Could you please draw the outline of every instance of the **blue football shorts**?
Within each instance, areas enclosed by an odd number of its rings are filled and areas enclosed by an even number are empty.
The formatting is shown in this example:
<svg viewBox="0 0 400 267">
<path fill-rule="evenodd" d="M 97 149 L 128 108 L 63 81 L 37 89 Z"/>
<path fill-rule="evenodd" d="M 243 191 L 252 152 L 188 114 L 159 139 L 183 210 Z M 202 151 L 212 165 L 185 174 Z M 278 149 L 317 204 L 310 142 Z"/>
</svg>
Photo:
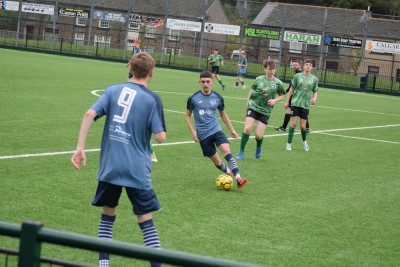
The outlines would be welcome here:
<svg viewBox="0 0 400 267">
<path fill-rule="evenodd" d="M 220 146 L 222 144 L 228 143 L 229 145 L 229 142 L 226 136 L 222 131 L 219 131 L 209 136 L 203 140 L 200 141 L 201 149 L 202 147 L 203 155 L 206 157 L 210 157 L 214 155 L 217 151 L 216 148 Z"/>
<path fill-rule="evenodd" d="M 161 210 L 157 197 L 153 189 L 146 190 L 133 188 L 129 187 L 125 187 L 127 195 L 133 207 L 133 211 L 135 215 L 143 215 L 155 211 Z M 98 184 L 95 196 L 91 203 L 94 206 L 101 207 L 106 206 L 112 208 L 117 207 L 122 191 L 123 186 L 116 185 L 101 181 L 98 181 Z"/>
</svg>

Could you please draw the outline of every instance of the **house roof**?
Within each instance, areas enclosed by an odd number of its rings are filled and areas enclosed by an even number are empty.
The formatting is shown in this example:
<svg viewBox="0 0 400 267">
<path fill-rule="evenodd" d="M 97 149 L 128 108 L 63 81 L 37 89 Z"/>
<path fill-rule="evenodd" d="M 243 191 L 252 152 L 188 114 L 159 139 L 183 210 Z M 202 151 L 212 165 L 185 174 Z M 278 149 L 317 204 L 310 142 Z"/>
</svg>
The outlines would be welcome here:
<svg viewBox="0 0 400 267">
<path fill-rule="evenodd" d="M 91 6 L 92 2 L 93 1 L 94 6 L 99 9 L 120 10 L 124 10 L 128 11 L 128 7 L 129 1 L 131 4 L 131 13 L 145 14 L 152 15 L 165 15 L 165 1 L 155 0 L 117 0 L 111 1 L 107 0 L 90 0 L 86 1 L 78 0 L 60 0 L 59 5 L 64 5 L 86 6 L 86 7 Z M 168 15 L 171 16 L 186 18 L 198 18 L 203 17 L 204 13 L 204 1 L 194 0 L 169 0 L 169 10 Z M 208 0 L 208 9 L 216 1 L 220 0 Z"/>
<path fill-rule="evenodd" d="M 288 4 L 276 2 L 268 2 L 253 21 L 252 25 L 275 27 L 281 28 L 284 16 L 285 16 L 284 25 L 285 29 L 321 33 L 324 28 L 324 22 L 325 10 L 327 10 L 327 15 L 325 31 L 328 34 L 337 34 L 349 36 L 363 36 L 367 24 L 367 36 L 372 37 L 392 39 L 400 39 L 400 21 L 379 19 L 371 18 L 370 14 L 364 10 L 360 10 L 336 8 L 304 5 Z M 286 5 L 286 15 L 284 11 Z M 368 23 L 365 22 L 368 17 Z"/>
</svg>

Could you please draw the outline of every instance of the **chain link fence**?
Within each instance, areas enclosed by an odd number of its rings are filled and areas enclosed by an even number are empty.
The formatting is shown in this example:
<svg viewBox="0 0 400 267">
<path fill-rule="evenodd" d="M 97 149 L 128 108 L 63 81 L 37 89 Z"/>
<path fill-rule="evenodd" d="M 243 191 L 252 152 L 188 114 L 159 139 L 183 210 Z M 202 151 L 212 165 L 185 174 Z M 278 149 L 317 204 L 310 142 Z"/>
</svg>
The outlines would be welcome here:
<svg viewBox="0 0 400 267">
<path fill-rule="evenodd" d="M 171 17 L 166 9 L 164 14 L 136 14 L 127 7 L 123 9 L 109 8 L 109 13 L 125 16 L 121 21 L 97 19 L 95 15 L 96 10 L 104 10 L 104 7 L 97 7 L 93 2 L 72 5 L 63 0 L 52 1 L 31 1 L 38 7 L 45 7 L 44 10 L 29 10 L 19 1 L 6 1 L 19 4 L 17 10 L 0 10 L 0 46 L 49 51 L 53 53 L 69 54 L 120 61 L 127 61 L 133 50 L 133 40 L 137 39 L 141 40 L 141 50 L 151 53 L 159 64 L 190 69 L 208 69 L 207 57 L 217 47 L 226 61 L 222 70 L 224 74 L 236 75 L 238 61 L 241 49 L 247 52 L 249 61 L 248 70 L 249 76 L 263 75 L 262 61 L 266 59 L 278 62 L 277 76 L 284 80 L 290 79 L 294 74 L 290 67 L 291 62 L 296 59 L 312 59 L 315 63 L 315 74 L 319 79 L 322 86 L 400 94 L 400 63 L 394 54 L 390 57 L 365 58 L 363 49 L 351 47 L 338 47 L 290 42 L 290 46 L 283 44 L 282 38 L 274 40 L 269 38 L 250 37 L 244 33 L 246 28 L 252 28 L 251 22 L 266 4 L 242 0 L 236 8 L 237 18 L 232 22 L 242 27 L 240 36 L 214 34 L 191 31 L 176 31 L 168 29 L 163 21 Z M 322 35 L 346 35 L 338 29 L 337 31 L 326 31 Z M 202 18 L 184 18 L 188 20 L 205 24 Z M 281 14 L 283 22 L 290 19 Z M 52 10 L 53 15 L 43 14 Z"/>
</svg>

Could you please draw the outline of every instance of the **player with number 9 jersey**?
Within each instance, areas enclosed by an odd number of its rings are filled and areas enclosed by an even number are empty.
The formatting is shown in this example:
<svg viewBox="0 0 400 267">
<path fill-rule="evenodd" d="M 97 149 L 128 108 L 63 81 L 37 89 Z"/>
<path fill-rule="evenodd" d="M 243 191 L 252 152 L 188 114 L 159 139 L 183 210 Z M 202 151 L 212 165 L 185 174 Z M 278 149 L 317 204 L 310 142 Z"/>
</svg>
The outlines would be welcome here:
<svg viewBox="0 0 400 267">
<path fill-rule="evenodd" d="M 162 103 L 159 96 L 142 85 L 129 82 L 115 85 L 109 87 L 91 108 L 97 112 L 96 120 L 104 115 L 107 115 L 102 141 L 102 146 L 100 161 L 100 167 L 97 179 L 106 182 L 117 185 L 131 187 L 141 189 L 151 189 L 151 185 L 150 172 L 151 168 L 150 137 L 152 133 L 165 131 L 165 124 Z"/>
</svg>

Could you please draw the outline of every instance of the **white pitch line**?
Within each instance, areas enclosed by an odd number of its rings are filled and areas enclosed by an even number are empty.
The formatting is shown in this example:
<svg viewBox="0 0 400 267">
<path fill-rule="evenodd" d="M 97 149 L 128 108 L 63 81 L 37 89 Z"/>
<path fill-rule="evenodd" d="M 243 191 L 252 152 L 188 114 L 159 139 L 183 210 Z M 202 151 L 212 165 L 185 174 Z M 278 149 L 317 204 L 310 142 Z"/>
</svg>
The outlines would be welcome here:
<svg viewBox="0 0 400 267">
<path fill-rule="evenodd" d="M 352 109 L 344 108 L 331 107 L 327 106 L 321 106 L 319 105 L 315 107 L 317 107 L 321 108 L 330 109 L 346 111 L 357 112 L 373 114 L 384 115 L 395 116 L 399 116 L 400 118 L 400 114 L 396 114 L 386 113 L 376 112 L 361 110 Z"/>
<path fill-rule="evenodd" d="M 330 136 L 340 137 L 353 139 L 362 140 L 370 141 L 379 142 L 387 143 L 400 145 L 400 142 L 389 141 L 376 139 L 366 138 L 357 137 L 351 136 L 342 135 L 327 133 L 320 133 L 322 134 Z"/>
<path fill-rule="evenodd" d="M 377 126 L 361 127 L 351 128 L 333 129 L 327 130 L 313 131 L 313 134 L 322 134 L 350 138 L 362 140 L 373 141 L 387 143 L 396 144 L 400 144 L 400 142 L 396 142 L 383 140 L 364 138 L 348 136 L 333 134 L 329 134 L 329 132 L 340 131 L 358 130 L 378 128 L 396 127 L 400 126 L 400 124 L 393 125 L 387 125 Z M 75 151 L 63 151 L 59 152 L 52 152 L 33 154 L 25 154 L 6 156 L 0 156 L 0 160 L 7 159 L 21 158 L 34 157 L 38 157 L 58 155 L 73 154 Z M 168 146 L 175 145 L 190 144 L 194 144 L 194 141 L 183 141 L 179 142 L 175 142 L 158 144 L 151 144 L 154 146 Z M 264 135 L 265 138 L 279 137 L 288 136 L 283 133 L 282 134 L 278 134 Z M 100 149 L 88 149 L 84 152 L 96 152 L 100 151 Z M 227 138 L 230 140 L 239 140 L 240 138 L 237 139 L 233 138 Z M 295 133 L 295 134 L 299 134 L 299 131 Z M 254 136 L 249 137 L 254 139 Z"/>
</svg>

